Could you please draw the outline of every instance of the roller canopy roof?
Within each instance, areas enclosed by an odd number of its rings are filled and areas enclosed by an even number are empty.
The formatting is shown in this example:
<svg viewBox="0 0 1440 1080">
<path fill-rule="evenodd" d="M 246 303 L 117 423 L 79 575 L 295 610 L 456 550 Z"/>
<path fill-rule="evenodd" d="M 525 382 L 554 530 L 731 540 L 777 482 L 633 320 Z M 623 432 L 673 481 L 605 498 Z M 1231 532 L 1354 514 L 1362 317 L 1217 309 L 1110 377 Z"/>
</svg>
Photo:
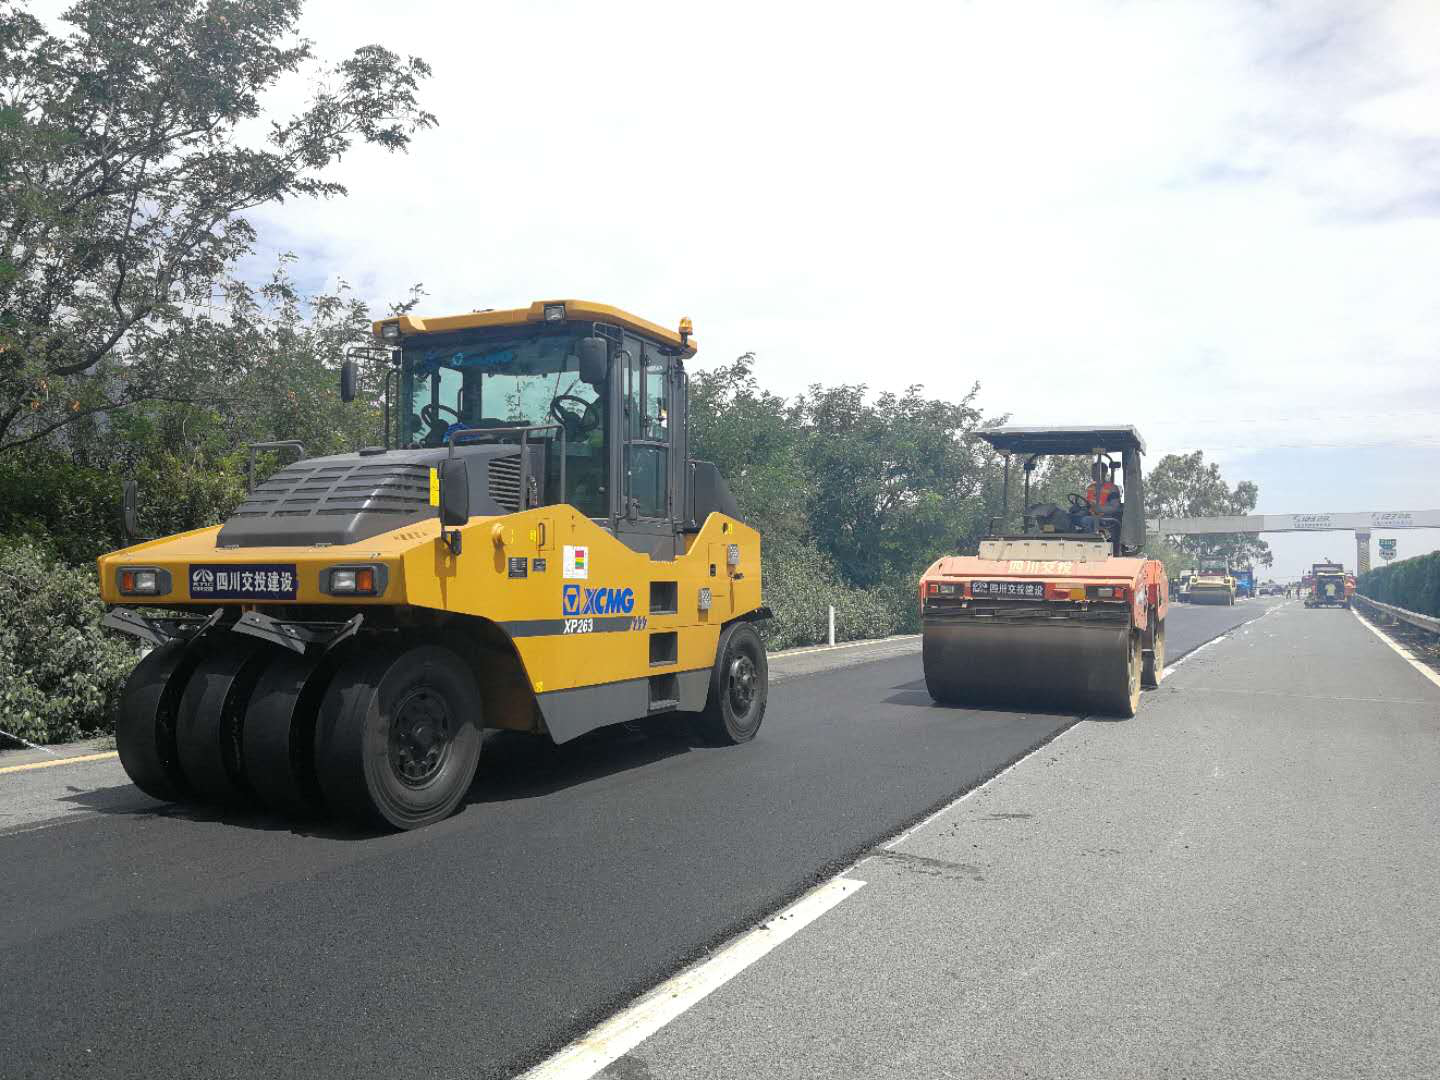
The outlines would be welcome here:
<svg viewBox="0 0 1440 1080">
<path fill-rule="evenodd" d="M 1005 427 L 980 430 L 976 434 L 1002 452 L 1021 454 L 1083 455 L 1098 450 L 1106 452 L 1145 451 L 1143 440 L 1133 426 L 1108 426 L 1103 427 Z"/>
</svg>

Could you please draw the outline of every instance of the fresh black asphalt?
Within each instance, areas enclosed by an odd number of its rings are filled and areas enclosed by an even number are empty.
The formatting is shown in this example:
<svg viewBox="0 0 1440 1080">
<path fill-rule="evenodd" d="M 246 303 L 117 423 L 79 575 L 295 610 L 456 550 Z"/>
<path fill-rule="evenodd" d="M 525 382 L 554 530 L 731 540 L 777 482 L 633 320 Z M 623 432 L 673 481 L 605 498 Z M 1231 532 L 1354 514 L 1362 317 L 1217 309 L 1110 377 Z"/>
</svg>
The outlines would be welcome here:
<svg viewBox="0 0 1440 1080">
<path fill-rule="evenodd" d="M 767 720 L 757 741 L 737 749 L 704 749 L 677 734 L 605 731 L 560 748 L 522 736 L 491 738 L 469 803 L 455 819 L 409 835 L 359 835 L 262 817 L 213 815 L 157 804 L 135 792 L 74 790 L 72 798 L 105 811 L 60 826 L 0 836 L 0 1076 L 10 1077 L 124 1076 L 495 1077 L 512 1075 L 715 944 L 1071 725 L 1073 715 L 936 708 L 924 691 L 917 654 L 787 679 L 773 686 Z M 1174 607 L 1168 629 L 1170 660 L 1266 609 L 1253 601 L 1233 608 Z"/>
</svg>

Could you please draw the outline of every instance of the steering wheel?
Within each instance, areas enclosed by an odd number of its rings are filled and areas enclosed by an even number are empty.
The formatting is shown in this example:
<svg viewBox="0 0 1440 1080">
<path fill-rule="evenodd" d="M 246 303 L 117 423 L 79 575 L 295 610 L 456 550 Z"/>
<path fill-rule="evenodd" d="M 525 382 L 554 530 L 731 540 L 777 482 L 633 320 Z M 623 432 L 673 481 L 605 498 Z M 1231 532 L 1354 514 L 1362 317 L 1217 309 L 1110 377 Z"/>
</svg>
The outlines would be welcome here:
<svg viewBox="0 0 1440 1080">
<path fill-rule="evenodd" d="M 458 423 L 460 418 L 457 410 L 449 406 L 432 402 L 423 406 L 419 415 L 422 422 L 428 427 L 433 429 L 438 426 L 443 426 L 439 418 L 439 413 L 443 412 L 451 414 Z"/>
<path fill-rule="evenodd" d="M 575 438 L 595 430 L 600 426 L 601 420 L 600 410 L 596 407 L 598 401 L 592 401 L 570 394 L 561 394 L 553 398 L 549 410 L 550 415 L 563 425 L 568 437 Z M 572 404 L 580 407 L 580 415 L 565 406 Z"/>
</svg>

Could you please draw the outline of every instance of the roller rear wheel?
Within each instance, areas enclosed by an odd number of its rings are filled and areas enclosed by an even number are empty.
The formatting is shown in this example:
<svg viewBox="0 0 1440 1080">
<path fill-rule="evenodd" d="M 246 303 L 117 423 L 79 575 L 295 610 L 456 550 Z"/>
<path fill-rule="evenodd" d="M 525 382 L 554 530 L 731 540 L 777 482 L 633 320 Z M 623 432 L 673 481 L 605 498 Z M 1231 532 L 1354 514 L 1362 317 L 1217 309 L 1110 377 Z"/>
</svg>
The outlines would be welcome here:
<svg viewBox="0 0 1440 1080">
<path fill-rule="evenodd" d="M 939 704 L 952 705 L 961 703 L 962 697 L 952 679 L 946 675 L 945 658 L 943 644 L 933 634 L 925 633 L 922 637 L 922 667 L 927 691 L 932 699 Z"/>
<path fill-rule="evenodd" d="M 473 780 L 481 745 L 481 697 L 472 671 L 453 651 L 435 644 L 409 648 L 369 645 L 356 648 L 341 666 L 324 694 L 315 729 L 315 768 L 323 798 L 338 813 L 363 822 L 410 830 L 442 820 L 455 811 Z"/>
<path fill-rule="evenodd" d="M 202 655 L 198 647 L 188 648 L 182 642 L 172 642 L 153 651 L 139 663 L 125 684 L 116 721 L 116 745 L 122 765 L 133 783 L 148 795 L 167 802 L 182 799 L 188 792 L 188 786 L 181 770 L 176 745 L 176 726 L 179 704 L 187 683 Z"/>
<path fill-rule="evenodd" d="M 1139 706 L 1141 687 L 1141 667 L 1142 638 L 1140 631 L 1132 629 L 1127 636 L 1128 646 L 1123 657 L 1117 657 L 1102 674 L 1094 702 L 1097 713 L 1127 718 L 1135 716 Z"/>
<path fill-rule="evenodd" d="M 1142 686 L 1146 689 L 1158 688 L 1165 665 L 1165 622 L 1152 611 L 1146 636 L 1146 645 L 1143 655 L 1143 665 L 1141 679 Z"/>
<path fill-rule="evenodd" d="M 196 668 L 181 699 L 177 724 L 177 746 L 181 769 L 193 792 L 202 798 L 223 803 L 246 802 L 251 792 L 244 775 L 242 753 L 243 725 L 250 694 L 266 662 L 274 658 L 274 650 L 255 641 L 230 639 L 204 658 Z"/>
<path fill-rule="evenodd" d="M 277 653 L 262 673 L 250 697 L 242 732 L 243 773 L 260 802 L 271 811 L 303 816 L 318 812 L 323 802 L 315 772 L 314 751 L 317 713 L 336 664 L 329 658 Z"/>
<path fill-rule="evenodd" d="M 768 660 L 763 642 L 755 628 L 747 622 L 732 623 L 720 635 L 705 709 L 695 716 L 695 728 L 702 740 L 713 745 L 734 745 L 752 740 L 762 724 L 768 700 Z"/>
</svg>

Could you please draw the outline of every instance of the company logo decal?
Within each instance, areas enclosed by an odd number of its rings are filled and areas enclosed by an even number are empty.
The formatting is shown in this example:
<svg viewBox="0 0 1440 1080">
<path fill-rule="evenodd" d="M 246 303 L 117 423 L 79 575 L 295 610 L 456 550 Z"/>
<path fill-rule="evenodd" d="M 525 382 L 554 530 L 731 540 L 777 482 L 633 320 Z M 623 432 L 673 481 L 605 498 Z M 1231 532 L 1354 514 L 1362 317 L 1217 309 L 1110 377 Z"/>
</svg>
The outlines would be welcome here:
<svg viewBox="0 0 1440 1080">
<path fill-rule="evenodd" d="M 295 565 L 258 565 L 210 564 L 191 566 L 189 576 L 190 596 L 195 599 L 295 599 L 299 580 Z"/>
<path fill-rule="evenodd" d="M 633 588 L 601 587 L 584 587 L 572 584 L 562 586 L 562 612 L 565 617 L 624 615 L 632 613 L 635 605 L 635 596 Z"/>
</svg>

